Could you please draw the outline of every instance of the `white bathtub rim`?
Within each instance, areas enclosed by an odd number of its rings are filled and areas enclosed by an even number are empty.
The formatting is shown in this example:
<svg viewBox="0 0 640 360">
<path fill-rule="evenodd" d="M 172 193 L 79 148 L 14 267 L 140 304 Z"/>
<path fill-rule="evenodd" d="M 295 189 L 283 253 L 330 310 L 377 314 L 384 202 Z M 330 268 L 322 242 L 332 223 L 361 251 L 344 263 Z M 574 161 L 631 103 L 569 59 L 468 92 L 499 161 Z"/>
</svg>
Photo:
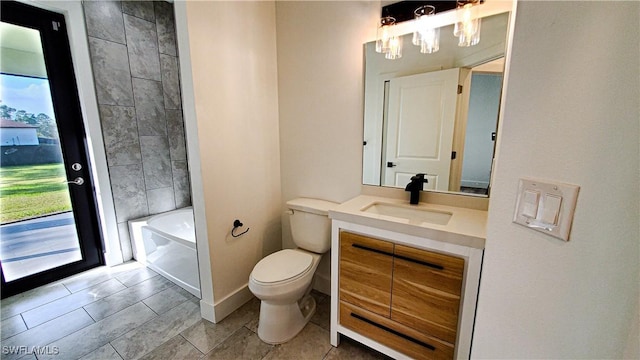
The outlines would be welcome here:
<svg viewBox="0 0 640 360">
<path fill-rule="evenodd" d="M 156 236 L 164 238 L 177 246 L 184 248 L 186 251 L 193 252 L 197 263 L 197 251 L 195 241 L 191 242 L 187 239 L 179 237 L 161 230 L 149 224 L 152 220 L 158 221 L 163 219 L 164 217 L 175 216 L 176 212 L 189 212 L 192 214 L 191 219 L 193 219 L 193 212 L 192 207 L 186 207 L 154 215 L 128 221 L 131 237 L 134 257 L 137 261 L 146 266 L 198 298 L 202 299 L 202 291 L 197 287 L 200 283 L 199 269 L 196 266 L 197 277 L 195 286 L 189 284 L 187 279 L 183 280 L 172 274 L 148 259 L 145 248 L 144 241 L 145 236 L 143 233 L 145 230 L 150 232 Z M 193 230 L 195 235 L 195 228 Z"/>
<path fill-rule="evenodd" d="M 192 249 L 196 249 L 195 232 L 193 213 L 193 209 L 192 206 L 178 209 L 154 215 L 145 219 L 145 223 L 141 228 L 148 228 L 150 230 L 177 242 Z M 178 236 L 174 233 L 169 232 L 154 225 L 154 223 L 162 223 L 162 219 L 169 217 L 175 216 L 180 213 L 189 212 L 191 215 L 190 229 L 189 238 Z"/>
</svg>

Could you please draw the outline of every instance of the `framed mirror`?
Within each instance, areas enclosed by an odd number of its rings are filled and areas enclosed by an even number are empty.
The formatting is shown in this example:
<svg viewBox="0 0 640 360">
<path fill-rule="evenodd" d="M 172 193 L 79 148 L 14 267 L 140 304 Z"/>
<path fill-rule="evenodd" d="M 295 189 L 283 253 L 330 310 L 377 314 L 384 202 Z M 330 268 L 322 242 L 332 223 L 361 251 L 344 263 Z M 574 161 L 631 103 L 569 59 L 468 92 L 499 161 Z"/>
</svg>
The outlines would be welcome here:
<svg viewBox="0 0 640 360">
<path fill-rule="evenodd" d="M 440 31 L 440 50 L 431 54 L 422 54 L 419 47 L 412 44 L 412 34 L 403 35 L 403 53 L 401 59 L 389 60 L 375 50 L 375 41 L 364 44 L 365 64 L 365 92 L 363 158 L 363 184 L 404 188 L 415 173 L 426 173 L 429 182 L 423 186 L 425 190 L 462 193 L 488 196 L 502 89 L 504 62 L 510 13 L 505 12 L 483 18 L 480 43 L 469 47 L 458 47 L 458 40 L 453 34 L 453 25 L 442 27 Z"/>
</svg>

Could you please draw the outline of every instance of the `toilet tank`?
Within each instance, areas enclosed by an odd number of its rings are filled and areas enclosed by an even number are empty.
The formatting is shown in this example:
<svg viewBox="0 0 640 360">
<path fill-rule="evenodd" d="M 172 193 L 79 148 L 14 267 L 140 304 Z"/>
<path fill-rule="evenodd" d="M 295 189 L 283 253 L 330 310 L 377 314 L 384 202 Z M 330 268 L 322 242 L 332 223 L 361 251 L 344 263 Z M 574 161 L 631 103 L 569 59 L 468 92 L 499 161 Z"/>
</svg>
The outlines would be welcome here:
<svg viewBox="0 0 640 360">
<path fill-rule="evenodd" d="M 290 222 L 292 237 L 295 244 L 300 248 L 317 253 L 325 253 L 331 248 L 331 222 L 328 216 L 328 211 L 340 204 L 318 199 L 304 198 L 299 198 L 286 202 L 287 206 L 293 213 L 290 217 Z"/>
</svg>

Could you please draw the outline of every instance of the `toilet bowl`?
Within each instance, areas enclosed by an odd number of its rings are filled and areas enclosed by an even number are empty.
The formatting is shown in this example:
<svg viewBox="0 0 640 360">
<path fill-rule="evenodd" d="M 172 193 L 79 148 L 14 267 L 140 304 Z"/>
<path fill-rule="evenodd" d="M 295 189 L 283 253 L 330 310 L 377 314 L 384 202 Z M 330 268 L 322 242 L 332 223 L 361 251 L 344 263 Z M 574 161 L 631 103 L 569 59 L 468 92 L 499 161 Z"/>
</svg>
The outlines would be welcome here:
<svg viewBox="0 0 640 360">
<path fill-rule="evenodd" d="M 283 343 L 293 338 L 303 329 L 315 312 L 316 304 L 314 299 L 310 294 L 314 275 L 323 254 L 329 250 L 331 241 L 331 229 L 327 211 L 339 204 L 315 199 L 296 199 L 286 203 L 291 211 L 291 224 L 293 240 L 299 247 L 295 249 L 285 249 L 269 255 L 258 262 L 251 273 L 249 280 L 249 289 L 261 302 L 258 330 L 258 335 L 265 343 L 276 344 Z"/>
<path fill-rule="evenodd" d="M 261 260 L 254 269 L 250 277 L 249 288 L 255 296 L 261 300 L 258 335 L 264 342 L 275 344 L 286 342 L 295 336 L 306 324 L 315 311 L 315 299 L 309 295 L 312 285 L 313 276 L 322 255 L 304 251 L 300 249 L 286 249 L 270 255 Z"/>
</svg>

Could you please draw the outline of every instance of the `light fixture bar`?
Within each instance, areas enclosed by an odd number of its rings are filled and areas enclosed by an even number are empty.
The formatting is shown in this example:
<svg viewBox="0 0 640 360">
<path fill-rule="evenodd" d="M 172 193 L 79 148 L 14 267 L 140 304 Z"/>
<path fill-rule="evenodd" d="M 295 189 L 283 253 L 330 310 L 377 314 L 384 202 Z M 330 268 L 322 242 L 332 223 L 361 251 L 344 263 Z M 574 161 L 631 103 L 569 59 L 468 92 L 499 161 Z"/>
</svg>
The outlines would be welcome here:
<svg viewBox="0 0 640 360">
<path fill-rule="evenodd" d="M 515 4 L 515 0 L 485 0 L 483 4 L 478 5 L 477 14 L 480 18 L 499 14 L 512 11 Z M 457 20 L 455 9 L 436 13 L 430 20 L 433 27 L 442 27 L 455 24 Z M 389 36 L 400 36 L 414 32 L 416 20 L 409 20 L 398 23 L 389 30 Z"/>
</svg>

